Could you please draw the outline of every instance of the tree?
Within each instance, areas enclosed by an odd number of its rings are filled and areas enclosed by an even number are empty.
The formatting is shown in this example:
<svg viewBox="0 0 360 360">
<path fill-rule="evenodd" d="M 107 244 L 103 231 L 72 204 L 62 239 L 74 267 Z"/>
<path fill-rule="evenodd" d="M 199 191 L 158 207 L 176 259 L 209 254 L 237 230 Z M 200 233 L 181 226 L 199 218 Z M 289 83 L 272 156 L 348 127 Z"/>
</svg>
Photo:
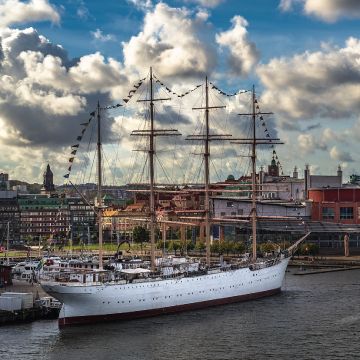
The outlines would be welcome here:
<svg viewBox="0 0 360 360">
<path fill-rule="evenodd" d="M 127 200 L 125 204 L 127 205 L 131 205 L 134 204 L 134 197 L 132 198 L 128 200 Z"/>
<path fill-rule="evenodd" d="M 200 252 L 205 249 L 206 249 L 206 244 L 204 242 L 198 241 L 197 242 L 195 246 L 195 250 L 200 250 Z"/>
<path fill-rule="evenodd" d="M 319 253 L 319 248 L 316 244 L 312 243 L 306 243 L 301 246 L 301 250 L 300 251 L 302 255 L 311 255 L 313 256 Z"/>
<path fill-rule="evenodd" d="M 149 231 L 146 228 L 142 226 L 139 225 L 134 227 L 132 238 L 134 243 L 139 244 L 141 244 L 141 252 L 143 247 L 143 242 L 148 242 L 150 237 Z"/>
<path fill-rule="evenodd" d="M 164 249 L 164 241 L 160 239 L 155 245 L 155 248 L 160 250 Z M 170 244 L 170 241 L 165 241 L 165 249 L 168 249 Z"/>
<path fill-rule="evenodd" d="M 274 245 L 274 244 L 270 242 L 266 242 L 266 243 L 261 244 L 260 249 L 262 252 L 268 252 L 272 253 L 271 252 L 276 250 L 277 248 L 278 247 Z"/>
<path fill-rule="evenodd" d="M 192 240 L 187 240 L 186 243 L 186 247 L 188 251 L 194 250 L 195 246 Z"/>
<path fill-rule="evenodd" d="M 170 251 L 175 251 L 175 255 L 176 257 L 176 252 L 177 250 L 181 250 L 182 248 L 182 243 L 178 241 L 170 241 L 170 243 L 168 249 Z"/>
<path fill-rule="evenodd" d="M 249 251 L 252 255 L 253 250 L 253 246 L 251 243 L 251 246 L 249 247 Z M 260 251 L 260 245 L 258 244 L 256 244 L 256 250 L 257 252 Z"/>
<path fill-rule="evenodd" d="M 219 241 L 213 241 L 213 242 L 210 246 L 210 251 L 213 253 L 219 253 Z"/>
<path fill-rule="evenodd" d="M 219 245 L 219 252 L 224 253 L 228 253 L 229 249 L 228 243 L 225 241 L 221 241 Z"/>
<path fill-rule="evenodd" d="M 290 241 L 285 241 L 285 249 L 288 249 L 292 244 L 291 245 Z M 280 249 L 284 249 L 284 242 L 279 242 L 281 243 L 276 244 L 282 248 Z"/>
<path fill-rule="evenodd" d="M 234 248 L 235 244 L 234 241 L 230 241 L 228 244 L 228 251 L 227 256 L 229 252 L 234 253 Z"/>
<path fill-rule="evenodd" d="M 244 252 L 246 248 L 246 245 L 241 241 L 240 241 L 234 244 L 234 251 L 240 253 L 240 254 Z"/>
</svg>

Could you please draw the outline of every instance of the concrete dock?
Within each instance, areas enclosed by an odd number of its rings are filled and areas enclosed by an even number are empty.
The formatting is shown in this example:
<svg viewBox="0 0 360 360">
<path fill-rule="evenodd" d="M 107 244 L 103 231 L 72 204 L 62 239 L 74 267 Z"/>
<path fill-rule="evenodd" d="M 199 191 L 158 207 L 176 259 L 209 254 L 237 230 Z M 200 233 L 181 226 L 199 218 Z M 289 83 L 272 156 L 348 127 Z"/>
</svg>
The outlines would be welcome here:
<svg viewBox="0 0 360 360">
<path fill-rule="evenodd" d="M 6 311 L 0 310 L 0 325 L 16 322 L 23 322 L 32 321 L 40 319 L 49 318 L 49 313 L 43 306 L 30 308 L 13 311 Z M 0 289 L 0 294 L 5 292 L 24 293 L 33 293 L 34 299 L 49 296 L 42 289 L 39 284 L 35 283 L 33 285 L 27 282 L 22 281 L 18 280 L 13 280 L 13 285 L 7 286 Z"/>
<path fill-rule="evenodd" d="M 39 284 L 35 283 L 32 285 L 29 283 L 24 281 L 16 280 L 13 279 L 13 285 L 9 285 L 2 288 L 0 288 L 0 294 L 4 292 L 8 292 L 27 293 L 33 293 L 34 297 L 34 298 L 38 297 L 42 298 L 40 297 L 50 296 L 44 292 Z"/>
</svg>

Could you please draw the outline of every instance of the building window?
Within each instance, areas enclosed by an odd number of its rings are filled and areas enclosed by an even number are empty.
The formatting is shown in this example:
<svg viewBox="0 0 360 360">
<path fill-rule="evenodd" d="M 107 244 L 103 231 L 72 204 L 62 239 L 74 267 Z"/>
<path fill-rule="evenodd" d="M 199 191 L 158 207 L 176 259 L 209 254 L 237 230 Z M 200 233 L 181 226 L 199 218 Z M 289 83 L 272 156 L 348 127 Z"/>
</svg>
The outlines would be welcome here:
<svg viewBox="0 0 360 360">
<path fill-rule="evenodd" d="M 221 216 L 225 216 L 227 214 L 225 212 L 221 212 Z"/>
<path fill-rule="evenodd" d="M 227 207 L 233 207 L 233 202 L 227 202 Z"/>
<path fill-rule="evenodd" d="M 237 210 L 238 214 L 239 215 L 243 215 L 243 209 L 239 209 Z"/>
<path fill-rule="evenodd" d="M 334 219 L 334 208 L 332 207 L 324 207 L 326 208 L 322 208 L 322 218 L 323 220 Z"/>
<path fill-rule="evenodd" d="M 231 216 L 236 216 L 236 212 L 231 212 Z"/>
<path fill-rule="evenodd" d="M 340 207 L 340 219 L 352 219 L 354 218 L 353 213 L 353 207 Z"/>
</svg>

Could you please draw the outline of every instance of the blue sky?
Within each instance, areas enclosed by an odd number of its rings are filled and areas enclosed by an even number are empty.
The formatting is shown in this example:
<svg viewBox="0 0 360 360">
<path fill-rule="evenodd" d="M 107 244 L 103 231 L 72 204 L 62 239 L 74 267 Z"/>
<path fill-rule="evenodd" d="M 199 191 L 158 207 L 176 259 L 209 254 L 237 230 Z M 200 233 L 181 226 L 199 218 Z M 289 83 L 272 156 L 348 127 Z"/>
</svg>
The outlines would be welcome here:
<svg viewBox="0 0 360 360">
<path fill-rule="evenodd" d="M 308 162 L 313 174 L 335 174 L 338 164 L 342 166 L 345 182 L 350 174 L 359 173 L 358 135 L 360 128 L 359 114 L 360 108 L 360 45 L 359 36 L 360 0 L 260 0 L 256 1 L 230 0 L 174 0 L 170 1 L 142 0 L 98 1 L 68 0 L 64 1 L 32 0 L 0 0 L 0 130 L 2 158 L 0 162 L 0 171 L 8 172 L 12 179 L 40 182 L 48 160 L 54 169 L 55 183 L 62 184 L 63 174 L 69 164 L 67 154 L 73 132 L 72 126 L 83 122 L 98 99 L 107 105 L 120 102 L 138 79 L 145 76 L 150 65 L 166 84 L 183 90 L 199 83 L 206 75 L 224 91 L 232 93 L 255 86 L 262 103 L 276 114 L 273 123 L 268 125 L 274 136 L 279 136 L 286 144 L 277 150 L 285 174 L 290 174 L 295 164 L 301 173 Z M 242 170 L 233 164 L 240 162 L 235 154 L 229 154 L 229 160 L 224 162 L 223 175 L 233 172 L 235 176 L 241 176 Z M 112 132 L 122 122 L 117 113 L 109 113 Z M 231 104 L 235 112 L 241 107 L 243 99 Z M 261 164 L 265 165 L 271 160 L 263 156 Z M 242 131 L 233 124 L 231 129 L 234 133 Z M 80 171 L 80 165 L 74 164 L 74 172 Z M 120 177 L 119 184 L 126 181 Z"/>
</svg>

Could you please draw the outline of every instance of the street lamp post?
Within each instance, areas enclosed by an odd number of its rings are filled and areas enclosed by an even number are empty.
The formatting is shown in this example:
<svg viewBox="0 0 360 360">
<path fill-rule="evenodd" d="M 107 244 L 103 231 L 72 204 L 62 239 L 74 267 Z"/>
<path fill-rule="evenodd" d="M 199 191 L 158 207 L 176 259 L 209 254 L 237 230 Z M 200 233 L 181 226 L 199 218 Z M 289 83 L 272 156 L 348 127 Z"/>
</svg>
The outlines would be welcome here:
<svg viewBox="0 0 360 360">
<path fill-rule="evenodd" d="M 9 265 L 9 224 L 10 224 L 8 221 L 7 226 L 7 265 Z"/>
</svg>

